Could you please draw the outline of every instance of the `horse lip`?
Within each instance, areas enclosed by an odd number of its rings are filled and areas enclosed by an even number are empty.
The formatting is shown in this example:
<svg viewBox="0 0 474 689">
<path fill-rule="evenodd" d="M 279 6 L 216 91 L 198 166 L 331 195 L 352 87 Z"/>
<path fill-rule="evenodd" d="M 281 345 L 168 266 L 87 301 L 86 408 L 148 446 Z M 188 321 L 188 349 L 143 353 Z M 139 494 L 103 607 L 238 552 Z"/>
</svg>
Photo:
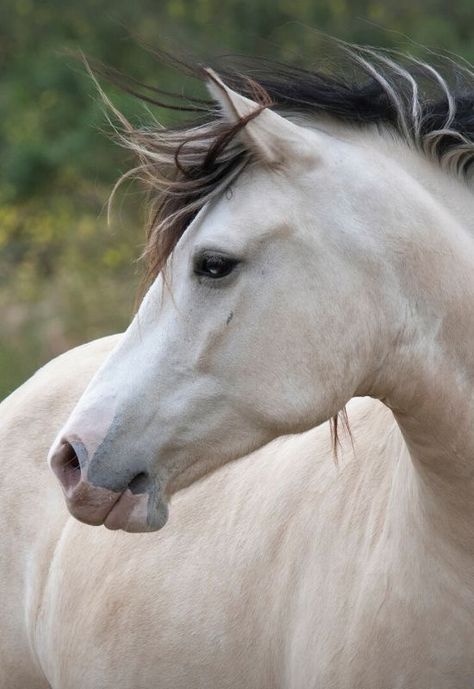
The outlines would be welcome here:
<svg viewBox="0 0 474 689">
<path fill-rule="evenodd" d="M 104 523 L 105 527 L 111 530 L 121 530 L 132 533 L 155 531 L 162 528 L 167 521 L 168 511 L 165 503 L 161 497 L 157 505 L 153 506 L 150 492 L 134 493 L 128 487 L 122 494 L 112 507 L 105 518 Z"/>
<path fill-rule="evenodd" d="M 168 508 L 159 485 L 155 481 L 151 483 L 148 490 L 143 490 L 144 486 L 141 482 L 133 483 L 124 490 L 119 492 L 91 484 L 86 480 L 82 479 L 72 490 L 63 490 L 69 512 L 79 521 L 94 526 L 104 525 L 111 530 L 123 530 L 129 532 L 144 532 L 155 531 L 162 528 L 168 519 Z"/>
<path fill-rule="evenodd" d="M 110 512 L 123 494 L 103 488 L 92 486 L 86 482 L 82 481 L 70 492 L 63 490 L 68 508 L 70 512 L 75 518 L 84 523 L 91 525 L 102 525 Z"/>
</svg>

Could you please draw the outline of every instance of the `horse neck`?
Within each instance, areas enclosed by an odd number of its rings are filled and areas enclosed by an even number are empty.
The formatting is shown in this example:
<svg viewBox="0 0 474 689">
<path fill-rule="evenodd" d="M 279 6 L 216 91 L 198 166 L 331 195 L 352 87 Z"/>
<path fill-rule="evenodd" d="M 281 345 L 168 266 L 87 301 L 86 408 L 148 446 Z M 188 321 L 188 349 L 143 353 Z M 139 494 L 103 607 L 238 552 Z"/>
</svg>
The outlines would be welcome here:
<svg viewBox="0 0 474 689">
<path fill-rule="evenodd" d="M 467 185 L 426 163 L 421 163 L 414 173 L 431 201 L 424 207 L 415 243 L 405 253 L 398 248 L 393 258 L 406 299 L 405 324 L 393 349 L 395 355 L 387 356 L 385 369 L 381 374 L 374 391 L 392 410 L 403 435 L 414 472 L 417 493 L 427 523 L 453 534 L 472 552 L 474 548 L 472 521 L 474 514 L 474 196 Z"/>
</svg>

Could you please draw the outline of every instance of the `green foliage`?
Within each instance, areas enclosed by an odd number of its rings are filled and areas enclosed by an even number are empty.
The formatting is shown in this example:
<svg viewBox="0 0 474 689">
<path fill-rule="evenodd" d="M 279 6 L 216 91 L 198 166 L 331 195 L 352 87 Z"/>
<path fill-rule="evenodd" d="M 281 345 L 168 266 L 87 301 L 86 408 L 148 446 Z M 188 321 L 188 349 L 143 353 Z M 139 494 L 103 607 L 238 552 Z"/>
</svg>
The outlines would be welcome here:
<svg viewBox="0 0 474 689">
<path fill-rule="evenodd" d="M 82 49 L 86 53 L 144 81 L 170 89 L 181 89 L 182 79 L 157 63 L 133 36 L 147 45 L 190 51 L 205 60 L 207 53 L 229 52 L 268 54 L 288 60 L 301 59 L 311 63 L 319 35 L 312 27 L 350 41 L 395 47 L 419 53 L 418 42 L 439 50 L 446 49 L 474 61 L 472 0 L 417 0 L 251 0 L 137 0 L 132 3 L 127 0 L 82 0 L 81 4 L 70 0 L 4 0 L 0 7 L 0 230 L 0 399 L 45 361 L 75 344 L 123 328 L 130 319 L 138 279 L 135 261 L 141 252 L 142 237 L 140 200 L 136 193 L 124 196 L 109 230 L 103 209 L 114 180 L 131 165 L 124 152 L 110 141 L 103 110 L 88 76 L 67 51 Z M 113 99 L 124 111 L 144 120 L 147 112 L 123 94 L 114 92 Z M 169 113 L 158 112 L 158 117 L 166 123 Z"/>
</svg>

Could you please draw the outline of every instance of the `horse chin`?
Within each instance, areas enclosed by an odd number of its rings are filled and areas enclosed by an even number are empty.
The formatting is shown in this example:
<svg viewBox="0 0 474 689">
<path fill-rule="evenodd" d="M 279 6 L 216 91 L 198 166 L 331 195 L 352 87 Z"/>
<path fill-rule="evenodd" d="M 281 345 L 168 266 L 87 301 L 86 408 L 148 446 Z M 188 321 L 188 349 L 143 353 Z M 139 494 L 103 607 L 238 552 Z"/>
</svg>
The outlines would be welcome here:
<svg viewBox="0 0 474 689">
<path fill-rule="evenodd" d="M 166 524 L 168 517 L 168 508 L 167 504 L 161 496 L 157 503 L 151 499 L 150 493 L 144 493 L 134 494 L 128 487 L 112 508 L 105 519 L 104 524 L 109 530 L 121 530 L 132 533 L 147 532 L 156 531 L 160 529 Z"/>
</svg>

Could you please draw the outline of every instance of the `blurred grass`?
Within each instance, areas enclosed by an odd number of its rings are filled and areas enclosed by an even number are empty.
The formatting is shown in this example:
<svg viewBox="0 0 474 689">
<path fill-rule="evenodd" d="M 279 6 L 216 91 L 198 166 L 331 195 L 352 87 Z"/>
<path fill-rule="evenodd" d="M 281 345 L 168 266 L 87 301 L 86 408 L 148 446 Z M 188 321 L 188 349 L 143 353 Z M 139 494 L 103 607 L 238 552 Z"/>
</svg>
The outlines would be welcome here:
<svg viewBox="0 0 474 689">
<path fill-rule="evenodd" d="M 104 206 L 114 181 L 132 163 L 103 131 L 107 124 L 89 77 L 64 51 L 79 49 L 144 81 L 171 89 L 181 89 L 182 79 L 160 65 L 130 35 L 134 35 L 147 44 L 189 50 L 204 59 L 208 53 L 229 52 L 267 54 L 290 61 L 301 57 L 314 64 L 318 34 L 311 27 L 350 41 L 388 46 L 418 52 L 417 42 L 474 60 L 474 7 L 471 0 L 418 0 L 317 0 L 168 0 L 158 3 L 147 0 L 110 0 L 73 2 L 69 0 L 5 0 L 0 6 L 0 363 L 0 399 L 27 378 L 39 365 L 74 345 L 124 328 L 131 318 L 139 276 L 135 261 L 143 244 L 143 209 L 136 188 L 122 195 L 111 228 L 107 227 Z M 116 91 L 112 99 L 134 118 L 147 118 L 144 108 Z M 158 118 L 166 124 L 170 113 L 157 112 Z"/>
</svg>

